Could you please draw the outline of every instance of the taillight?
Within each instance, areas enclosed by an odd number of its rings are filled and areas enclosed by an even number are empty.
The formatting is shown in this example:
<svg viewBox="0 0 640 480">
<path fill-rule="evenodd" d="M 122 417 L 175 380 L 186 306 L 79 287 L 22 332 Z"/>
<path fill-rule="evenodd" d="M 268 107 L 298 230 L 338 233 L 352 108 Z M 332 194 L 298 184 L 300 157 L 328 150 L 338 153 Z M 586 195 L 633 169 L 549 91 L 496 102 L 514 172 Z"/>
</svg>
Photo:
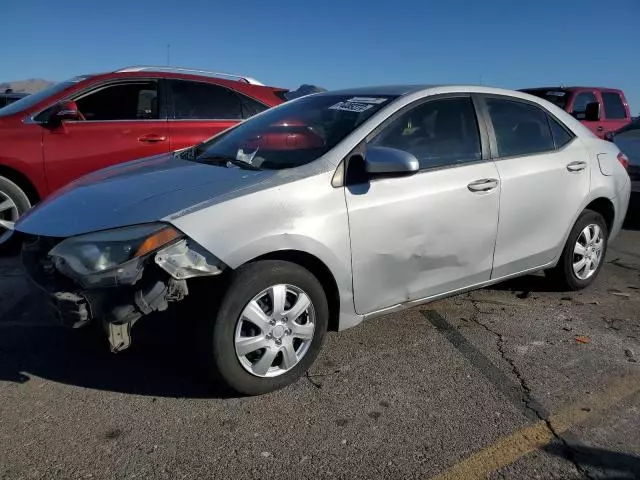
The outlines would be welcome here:
<svg viewBox="0 0 640 480">
<path fill-rule="evenodd" d="M 625 153 L 620 152 L 617 157 L 619 162 L 620 162 L 625 169 L 626 170 L 628 169 L 629 161 L 628 157 L 624 154 Z"/>
</svg>

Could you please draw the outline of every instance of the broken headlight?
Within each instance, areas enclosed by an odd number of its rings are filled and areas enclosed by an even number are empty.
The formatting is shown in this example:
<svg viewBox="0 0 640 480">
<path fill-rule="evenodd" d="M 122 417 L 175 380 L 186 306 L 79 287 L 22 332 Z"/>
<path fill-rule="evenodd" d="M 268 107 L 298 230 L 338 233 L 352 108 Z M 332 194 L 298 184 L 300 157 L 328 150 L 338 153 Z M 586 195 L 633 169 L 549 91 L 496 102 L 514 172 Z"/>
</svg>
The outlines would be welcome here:
<svg viewBox="0 0 640 480">
<path fill-rule="evenodd" d="M 62 272 L 74 277 L 104 276 L 107 272 L 124 273 L 125 278 L 134 272 L 127 272 L 125 266 L 140 263 L 136 261 L 183 236 L 180 232 L 166 224 L 154 223 L 114 229 L 67 238 L 51 250 L 48 254 L 53 258 L 57 268 Z"/>
</svg>

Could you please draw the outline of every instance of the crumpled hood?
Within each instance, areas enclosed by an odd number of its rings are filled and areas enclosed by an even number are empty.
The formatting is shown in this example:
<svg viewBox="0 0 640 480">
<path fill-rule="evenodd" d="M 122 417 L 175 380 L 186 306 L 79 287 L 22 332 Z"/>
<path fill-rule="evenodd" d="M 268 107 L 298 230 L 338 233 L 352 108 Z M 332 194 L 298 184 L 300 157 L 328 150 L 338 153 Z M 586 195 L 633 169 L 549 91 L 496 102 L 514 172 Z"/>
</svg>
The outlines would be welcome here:
<svg viewBox="0 0 640 480">
<path fill-rule="evenodd" d="M 180 159 L 171 154 L 157 156 L 122 164 L 92 173 L 62 188 L 18 220 L 14 230 L 25 233 L 47 236 L 64 237 L 135 224 L 157 221 L 199 203 L 257 184 L 273 175 L 274 171 L 254 171 L 215 165 L 208 165 Z"/>
</svg>

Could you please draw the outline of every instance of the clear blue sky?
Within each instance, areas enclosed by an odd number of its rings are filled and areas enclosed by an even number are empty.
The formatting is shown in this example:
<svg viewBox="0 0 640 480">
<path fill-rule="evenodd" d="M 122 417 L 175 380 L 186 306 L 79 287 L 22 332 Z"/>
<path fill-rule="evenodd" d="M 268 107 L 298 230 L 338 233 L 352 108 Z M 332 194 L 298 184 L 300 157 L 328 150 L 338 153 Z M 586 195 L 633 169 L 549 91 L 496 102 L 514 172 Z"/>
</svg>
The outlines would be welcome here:
<svg viewBox="0 0 640 480">
<path fill-rule="evenodd" d="M 167 64 L 167 44 L 171 44 L 171 64 L 244 73 L 269 84 L 293 88 L 305 82 L 330 88 L 391 83 L 481 83 L 511 88 L 549 84 L 590 84 L 624 88 L 634 115 L 640 113 L 640 0 L 541 0 L 525 2 L 516 0 L 369 0 L 283 1 L 279 0 L 155 1 L 132 0 L 82 1 L 21 0 L 8 2 L 1 10 L 0 49 L 0 82 L 36 77 L 59 80 L 78 74 L 106 70 L 133 64 Z"/>
</svg>

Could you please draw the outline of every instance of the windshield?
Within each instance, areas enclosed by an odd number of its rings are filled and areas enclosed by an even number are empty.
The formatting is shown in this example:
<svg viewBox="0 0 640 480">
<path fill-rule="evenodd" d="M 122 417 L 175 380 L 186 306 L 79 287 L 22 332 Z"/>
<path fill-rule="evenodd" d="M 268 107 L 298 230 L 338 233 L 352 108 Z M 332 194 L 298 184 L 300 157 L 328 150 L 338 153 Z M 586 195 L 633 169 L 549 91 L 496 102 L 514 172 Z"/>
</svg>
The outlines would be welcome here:
<svg viewBox="0 0 640 480">
<path fill-rule="evenodd" d="M 73 79 L 62 82 L 60 82 L 37 92 L 24 97 L 0 109 L 0 117 L 11 115 L 30 108 L 50 96 L 58 93 L 75 84 L 80 80 L 76 79 Z"/>
<path fill-rule="evenodd" d="M 542 98 L 553 103 L 559 107 L 564 110 L 568 102 L 569 96 L 569 92 L 564 90 L 556 89 L 524 89 L 523 92 Z"/>
<path fill-rule="evenodd" d="M 222 134 L 179 154 L 182 157 L 205 163 L 216 163 L 220 162 L 259 169 L 280 169 L 297 167 L 308 163 L 318 158 L 332 148 L 362 123 L 396 97 L 387 95 L 360 96 L 331 94 L 320 94 L 301 98 L 293 102 L 284 104 L 246 121 Z"/>
</svg>

